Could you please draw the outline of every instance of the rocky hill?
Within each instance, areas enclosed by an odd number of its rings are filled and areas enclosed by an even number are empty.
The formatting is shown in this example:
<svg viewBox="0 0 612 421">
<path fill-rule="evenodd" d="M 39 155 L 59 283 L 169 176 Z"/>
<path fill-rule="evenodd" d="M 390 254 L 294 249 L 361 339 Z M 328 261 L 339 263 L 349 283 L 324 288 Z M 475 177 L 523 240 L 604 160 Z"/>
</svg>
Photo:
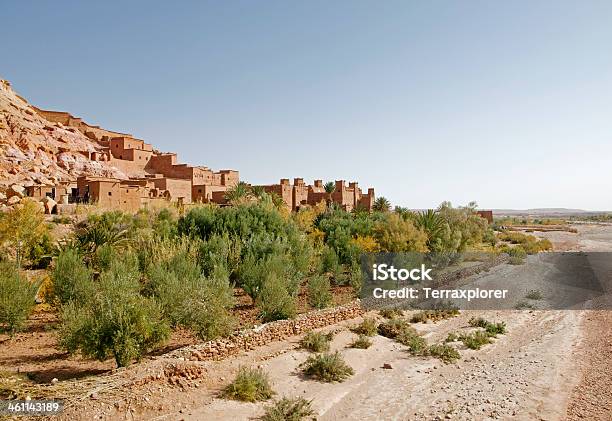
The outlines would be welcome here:
<svg viewBox="0 0 612 421">
<path fill-rule="evenodd" d="M 106 162 L 92 159 L 98 152 L 103 151 L 104 145 L 99 139 L 107 133 L 111 135 L 121 135 L 85 123 L 67 113 L 46 112 L 33 106 L 14 92 L 7 80 L 0 80 L 0 184 L 5 186 L 15 183 L 23 185 L 40 184 L 54 184 L 59 181 L 71 181 L 82 175 L 126 178 L 128 176 Z"/>
</svg>

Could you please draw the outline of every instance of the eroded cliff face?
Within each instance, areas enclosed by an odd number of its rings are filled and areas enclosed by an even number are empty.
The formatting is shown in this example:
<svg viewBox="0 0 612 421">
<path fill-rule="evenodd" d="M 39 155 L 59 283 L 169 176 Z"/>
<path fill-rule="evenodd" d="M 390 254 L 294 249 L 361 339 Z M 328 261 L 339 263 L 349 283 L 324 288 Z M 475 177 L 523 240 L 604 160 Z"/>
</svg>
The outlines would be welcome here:
<svg viewBox="0 0 612 421">
<path fill-rule="evenodd" d="M 102 143 L 85 135 L 83 128 L 64 125 L 60 122 L 48 120 L 24 99 L 15 93 L 7 80 L 0 80 L 0 185 L 7 185 L 17 183 L 24 185 L 39 184 L 54 184 L 59 181 L 71 181 L 82 175 L 127 178 L 127 175 L 108 163 L 94 158 L 104 150 Z"/>
</svg>

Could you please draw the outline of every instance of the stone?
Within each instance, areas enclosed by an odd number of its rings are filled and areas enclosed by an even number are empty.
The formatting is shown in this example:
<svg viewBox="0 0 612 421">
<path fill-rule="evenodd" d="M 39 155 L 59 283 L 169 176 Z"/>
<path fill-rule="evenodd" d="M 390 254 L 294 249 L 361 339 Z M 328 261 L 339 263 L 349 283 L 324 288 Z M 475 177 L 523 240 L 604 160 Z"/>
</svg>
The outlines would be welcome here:
<svg viewBox="0 0 612 421">
<path fill-rule="evenodd" d="M 49 197 L 45 197 L 41 200 L 44 205 L 45 213 L 50 214 L 54 211 L 57 204 L 57 202 L 51 198 Z"/>
<path fill-rule="evenodd" d="M 21 201 L 21 198 L 18 196 L 12 196 L 8 199 L 7 203 L 9 206 L 13 206 L 17 204 Z"/>
<path fill-rule="evenodd" d="M 7 196 L 8 198 L 15 197 L 23 198 L 25 195 L 25 189 L 22 185 L 16 184 L 12 184 L 7 190 Z"/>
</svg>

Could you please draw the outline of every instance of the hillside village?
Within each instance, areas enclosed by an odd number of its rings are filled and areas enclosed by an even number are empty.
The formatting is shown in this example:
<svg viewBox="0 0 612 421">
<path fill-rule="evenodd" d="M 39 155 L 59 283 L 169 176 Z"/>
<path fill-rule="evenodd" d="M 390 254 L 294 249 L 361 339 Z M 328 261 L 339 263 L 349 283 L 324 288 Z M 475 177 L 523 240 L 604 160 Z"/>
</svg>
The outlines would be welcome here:
<svg viewBox="0 0 612 421">
<path fill-rule="evenodd" d="M 0 183 L 7 187 L 5 193 L 0 193 L 0 206 L 4 208 L 18 204 L 26 196 L 38 202 L 47 213 L 74 213 L 77 204 L 95 204 L 102 209 L 115 209 L 132 212 L 164 201 L 180 205 L 196 203 L 213 203 L 224 206 L 227 202 L 226 193 L 241 182 L 238 171 L 230 169 L 214 170 L 204 166 L 194 166 L 180 163 L 176 153 L 159 152 L 150 144 L 129 134 L 112 131 L 91 125 L 67 112 L 46 110 L 33 106 L 13 91 L 9 82 L 2 80 L 0 84 L 0 154 L 3 158 L 0 173 Z M 294 178 L 292 183 L 286 177 L 277 183 L 259 186 L 264 191 L 277 194 L 291 211 L 295 211 L 305 205 L 313 205 L 329 200 L 348 212 L 358 207 L 371 211 L 375 198 L 374 188 L 368 188 L 365 194 L 356 182 L 335 181 L 333 192 L 326 191 L 322 180 L 314 180 L 313 184 L 306 184 L 302 178 Z"/>
</svg>

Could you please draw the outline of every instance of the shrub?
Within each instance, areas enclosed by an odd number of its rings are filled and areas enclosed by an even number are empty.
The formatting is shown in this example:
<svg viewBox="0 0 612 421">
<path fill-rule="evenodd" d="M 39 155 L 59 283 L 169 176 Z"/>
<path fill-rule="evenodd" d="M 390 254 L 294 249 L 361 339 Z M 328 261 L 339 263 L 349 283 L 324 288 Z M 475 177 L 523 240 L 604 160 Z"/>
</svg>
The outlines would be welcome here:
<svg viewBox="0 0 612 421">
<path fill-rule="evenodd" d="M 533 300 L 539 300 L 543 299 L 543 297 L 542 293 L 538 290 L 531 290 L 526 294 L 525 298 Z"/>
<path fill-rule="evenodd" d="M 432 356 L 437 358 L 441 360 L 445 363 L 452 363 L 461 358 L 460 353 L 454 348 L 446 344 L 435 344 L 429 346 L 424 353 L 424 355 Z"/>
<path fill-rule="evenodd" d="M 525 300 L 521 300 L 516 304 L 514 308 L 518 310 L 527 310 L 527 309 L 531 310 L 535 309 L 535 306 L 527 301 Z"/>
<path fill-rule="evenodd" d="M 447 343 L 459 341 L 460 339 L 459 335 L 453 332 L 450 332 L 444 342 Z"/>
<path fill-rule="evenodd" d="M 387 319 L 392 319 L 396 317 L 400 317 L 403 315 L 403 311 L 401 309 L 395 308 L 386 308 L 379 310 L 379 314 L 383 317 Z"/>
<path fill-rule="evenodd" d="M 486 326 L 485 330 L 487 334 L 491 337 L 496 337 L 496 335 L 501 334 L 505 334 L 506 332 L 506 326 L 504 322 L 499 322 L 501 323 L 490 323 Z"/>
<path fill-rule="evenodd" d="M 449 308 L 447 309 L 443 309 L 425 310 L 415 314 L 410 320 L 411 323 L 426 323 L 430 320 L 434 322 L 454 317 L 459 314 L 459 310 L 456 308 Z"/>
<path fill-rule="evenodd" d="M 203 340 L 209 340 L 230 333 L 234 325 L 234 319 L 230 312 L 234 304 L 233 291 L 223 267 L 209 277 L 202 276 L 194 258 L 184 252 L 180 252 L 166 261 L 159 262 L 150 268 L 148 276 L 147 291 L 158 300 L 165 316 L 173 326 L 182 326 L 192 330 Z"/>
<path fill-rule="evenodd" d="M 412 332 L 416 333 L 416 331 L 406 320 L 402 319 L 392 319 L 378 325 L 378 333 L 381 335 L 391 339 L 395 339 L 400 333 L 405 332 Z"/>
<path fill-rule="evenodd" d="M 372 345 L 372 341 L 365 335 L 359 335 L 358 338 L 353 341 L 353 342 L 348 346 L 352 348 L 363 349 L 367 349 Z"/>
<path fill-rule="evenodd" d="M 265 413 L 261 420 L 264 421 L 301 421 L 314 415 L 314 412 L 311 407 L 311 401 L 305 399 L 301 397 L 291 398 L 284 397 L 277 401 L 272 405 L 265 408 Z"/>
<path fill-rule="evenodd" d="M 353 289 L 355 296 L 359 296 L 361 292 L 363 284 L 363 274 L 359 265 L 360 264 L 351 264 L 349 284 Z"/>
<path fill-rule="evenodd" d="M 237 375 L 233 382 L 226 387 L 223 392 L 223 396 L 230 399 L 251 402 L 263 401 L 272 397 L 275 392 L 272 389 L 268 376 L 263 370 L 244 367 L 240 367 Z"/>
<path fill-rule="evenodd" d="M 408 347 L 409 352 L 414 355 L 423 355 L 427 348 L 427 343 L 425 339 L 419 335 L 414 331 L 408 330 L 404 330 L 398 334 L 396 338 L 396 341 Z"/>
<path fill-rule="evenodd" d="M 52 282 L 49 300 L 59 305 L 64 305 L 73 300 L 81 303 L 89 299 L 95 292 L 95 285 L 92 279 L 93 273 L 83 262 L 82 258 L 76 250 L 70 249 L 66 249 L 60 253 L 56 260 L 54 269 L 51 276 Z"/>
<path fill-rule="evenodd" d="M 483 345 L 491 343 L 490 336 L 485 332 L 481 331 L 472 332 L 472 333 L 461 335 L 460 339 L 466 347 L 471 349 L 476 350 L 480 349 Z"/>
<path fill-rule="evenodd" d="M 332 302 L 332 298 L 330 282 L 328 277 L 324 275 L 315 275 L 309 280 L 308 287 L 308 301 L 311 306 L 317 309 L 322 309 L 328 307 Z"/>
<path fill-rule="evenodd" d="M 0 328 L 8 332 L 12 335 L 23 327 L 27 319 L 31 313 L 35 305 L 35 299 L 39 287 L 39 283 L 31 283 L 23 276 L 19 272 L 15 266 L 8 262 L 0 262 Z"/>
<path fill-rule="evenodd" d="M 364 318 L 364 320 L 358 325 L 352 329 L 355 333 L 367 336 L 375 336 L 378 332 L 378 328 L 377 330 L 378 325 L 375 319 L 371 318 Z"/>
<path fill-rule="evenodd" d="M 329 382 L 341 382 L 355 373 L 353 369 L 347 365 L 342 356 L 337 350 L 335 353 L 331 354 L 328 353 L 311 356 L 302 364 L 304 374 L 320 381 Z"/>
<path fill-rule="evenodd" d="M 134 360 L 139 360 L 143 354 L 167 339 L 170 333 L 168 323 L 163 319 L 161 308 L 152 300 L 139 295 L 139 274 L 137 270 L 137 260 L 129 256 L 124 256 L 125 260 L 115 260 L 108 271 L 101 273 L 96 293 L 84 302 L 71 301 L 62 307 L 61 318 L 62 323 L 59 332 L 60 346 L 72 353 L 79 351 L 85 356 L 95 358 L 102 361 L 112 355 L 119 367 L 127 366 Z"/>
<path fill-rule="evenodd" d="M 258 297 L 257 304 L 259 308 L 261 319 L 265 322 L 284 319 L 289 319 L 294 317 L 296 313 L 296 307 L 295 298 L 290 295 L 285 285 L 277 275 L 273 273 L 268 275 L 264 283 L 261 293 Z"/>
<path fill-rule="evenodd" d="M 330 346 L 330 342 L 333 337 L 332 333 L 325 334 L 318 332 L 314 332 L 312 331 L 307 333 L 301 341 L 300 346 L 304 349 L 314 352 L 324 352 L 329 350 Z"/>
<path fill-rule="evenodd" d="M 0 213 L 0 247 L 6 246 L 10 254 L 14 256 L 18 267 L 22 266 L 24 258 L 29 257 L 40 258 L 47 250 L 46 249 L 49 244 L 48 229 L 44 219 L 44 216 L 38 208 L 38 204 L 31 200 L 24 200 L 17 206 L 8 212 L 4 212 Z"/>
<path fill-rule="evenodd" d="M 476 318 L 472 317 L 468 322 L 470 326 L 484 328 L 486 334 L 490 337 L 494 337 L 498 334 L 506 334 L 506 326 L 504 322 L 492 323 L 480 317 Z"/>
<path fill-rule="evenodd" d="M 472 317 L 468 322 L 468 324 L 472 327 L 478 327 L 485 328 L 488 324 L 489 322 L 483 318 L 481 317 L 475 318 L 477 317 Z"/>
</svg>

